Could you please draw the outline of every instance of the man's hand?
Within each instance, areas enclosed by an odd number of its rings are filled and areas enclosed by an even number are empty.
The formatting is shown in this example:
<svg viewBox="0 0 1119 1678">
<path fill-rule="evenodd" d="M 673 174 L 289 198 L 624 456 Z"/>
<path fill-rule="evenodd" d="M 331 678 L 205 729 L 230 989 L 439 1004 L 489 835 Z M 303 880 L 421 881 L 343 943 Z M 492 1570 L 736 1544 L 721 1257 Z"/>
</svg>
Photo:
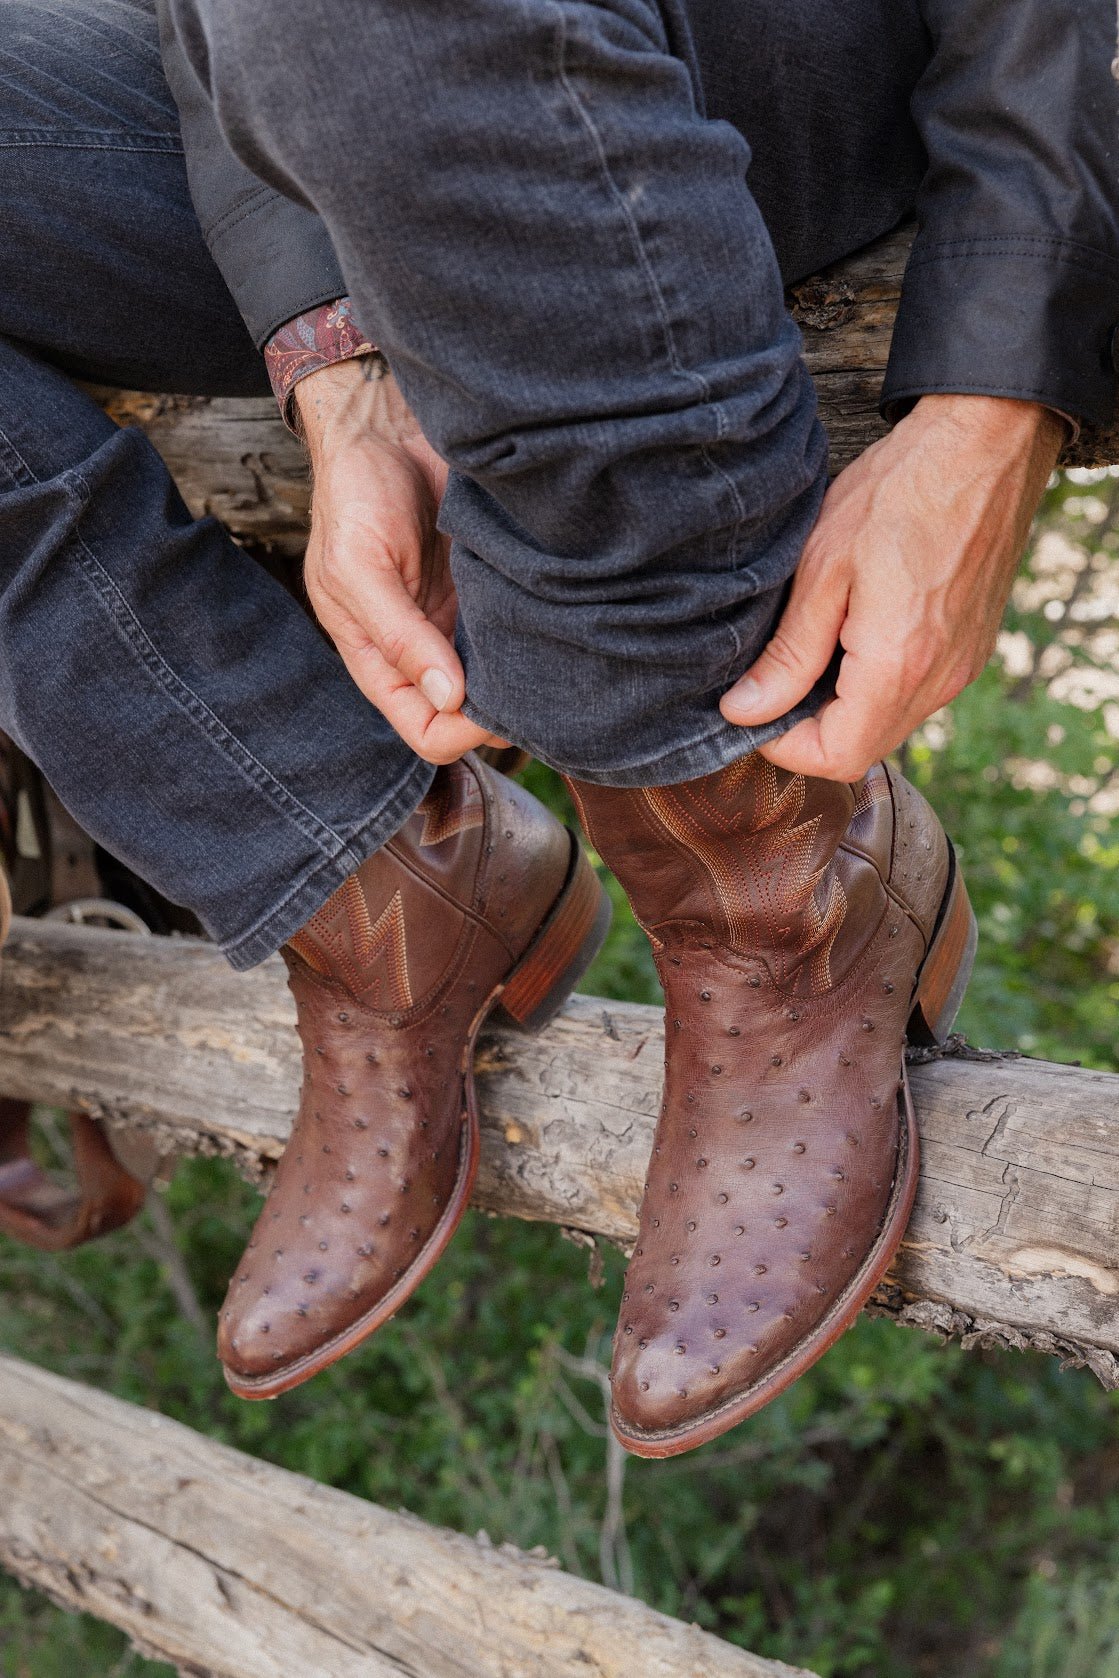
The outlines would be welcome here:
<svg viewBox="0 0 1119 1678">
<path fill-rule="evenodd" d="M 295 387 L 295 398 L 311 458 L 314 484 L 311 532 L 305 562 L 305 584 L 316 616 L 335 644 L 353 680 L 413 750 L 431 763 L 447 764 L 480 744 L 501 743 L 463 717 L 464 673 L 452 642 L 457 608 L 449 567 L 449 545 L 436 526 L 448 469 L 426 442 L 393 377 L 379 357 L 343 361 L 310 375 Z"/>
<path fill-rule="evenodd" d="M 780 717 L 805 697 L 841 645 L 836 699 L 760 750 L 772 763 L 796 773 L 853 782 L 979 675 L 990 657 L 1034 513 L 1065 438 L 1062 419 L 1037 404 L 997 397 L 926 395 L 897 427 L 844 470 L 830 487 L 794 578 L 787 607 L 767 648 L 720 702 L 728 722 L 755 727 Z"/>
</svg>

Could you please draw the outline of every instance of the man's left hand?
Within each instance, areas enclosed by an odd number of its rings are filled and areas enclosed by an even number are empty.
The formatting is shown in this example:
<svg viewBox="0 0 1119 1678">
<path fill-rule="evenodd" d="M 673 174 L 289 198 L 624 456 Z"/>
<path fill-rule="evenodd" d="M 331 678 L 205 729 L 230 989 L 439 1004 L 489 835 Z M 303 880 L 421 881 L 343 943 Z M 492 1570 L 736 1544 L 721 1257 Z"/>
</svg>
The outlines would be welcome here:
<svg viewBox="0 0 1119 1678">
<path fill-rule="evenodd" d="M 354 682 L 416 753 L 434 764 L 447 764 L 480 745 L 504 743 L 462 715 L 466 679 L 453 642 L 457 605 L 449 564 L 449 544 L 436 524 L 448 470 L 427 442 L 389 370 L 378 357 L 331 363 L 295 385 L 295 398 L 311 460 L 313 479 L 312 524 L 304 568 L 305 587 L 317 618 L 335 644 Z"/>
<path fill-rule="evenodd" d="M 789 771 L 842 781 L 855 781 L 982 672 L 993 648 L 1034 513 L 1066 437 L 1061 417 L 1035 403 L 980 396 L 924 396 L 905 419 L 840 474 L 829 490 L 793 581 L 790 597 L 773 637 L 751 669 L 724 695 L 720 709 L 730 723 L 755 727 L 776 720 L 805 698 L 841 647 L 836 696 L 817 713 L 760 749 L 766 758 Z"/>
</svg>

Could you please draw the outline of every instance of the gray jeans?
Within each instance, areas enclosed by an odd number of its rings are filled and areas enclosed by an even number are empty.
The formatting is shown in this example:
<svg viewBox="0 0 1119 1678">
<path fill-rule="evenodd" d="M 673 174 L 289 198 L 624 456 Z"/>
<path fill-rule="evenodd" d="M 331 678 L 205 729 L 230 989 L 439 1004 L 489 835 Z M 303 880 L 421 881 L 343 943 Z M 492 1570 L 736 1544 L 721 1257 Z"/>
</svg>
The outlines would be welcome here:
<svg viewBox="0 0 1119 1678">
<path fill-rule="evenodd" d="M 774 316 L 786 278 L 891 224 L 910 204 L 923 163 L 905 108 L 923 46 L 904 0 L 862 7 L 848 30 L 840 0 L 824 4 L 800 57 L 770 59 L 736 0 L 564 5 L 565 35 L 533 33 L 534 0 L 507 6 L 527 27 L 494 32 L 503 7 L 475 0 L 429 62 L 414 7 L 332 3 L 338 25 L 315 37 L 308 21 L 327 7 L 223 7 L 241 140 L 256 165 L 326 215 L 363 323 L 381 339 L 429 435 L 454 468 L 447 502 L 472 715 L 561 769 L 610 784 L 656 784 L 701 774 L 752 749 L 760 737 L 721 722 L 716 701 L 766 641 L 822 495 L 825 447 L 793 329 Z M 0 0 L 0 719 L 90 833 L 170 898 L 192 908 L 238 967 L 261 960 L 308 919 L 349 871 L 393 834 L 424 793 L 431 775 L 364 701 L 297 605 L 209 521 L 192 522 L 142 436 L 113 429 L 70 376 L 169 390 L 255 395 L 265 388 L 260 361 L 198 231 L 148 0 Z M 330 84 L 340 40 L 349 66 L 378 64 L 376 81 Z M 260 13 L 272 27 L 239 44 L 228 20 Z"/>
</svg>

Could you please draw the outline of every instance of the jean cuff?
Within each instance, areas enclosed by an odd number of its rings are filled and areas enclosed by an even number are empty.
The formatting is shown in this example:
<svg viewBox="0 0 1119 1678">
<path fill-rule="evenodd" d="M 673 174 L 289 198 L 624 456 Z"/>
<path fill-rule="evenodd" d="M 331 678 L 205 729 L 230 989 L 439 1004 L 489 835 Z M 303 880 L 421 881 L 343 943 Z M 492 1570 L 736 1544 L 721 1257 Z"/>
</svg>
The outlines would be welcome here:
<svg viewBox="0 0 1119 1678">
<path fill-rule="evenodd" d="M 836 660 L 801 703 L 774 721 L 754 728 L 730 724 L 716 712 L 717 722 L 707 730 L 689 738 L 661 741 L 653 753 L 621 764 L 596 762 L 577 764 L 559 760 L 537 741 L 528 740 L 499 720 L 485 714 L 467 698 L 462 710 L 469 720 L 526 751 L 562 775 L 590 784 L 619 788 L 657 787 L 672 785 L 706 776 L 749 754 L 813 715 L 835 694 Z"/>
<path fill-rule="evenodd" d="M 222 951 L 236 971 L 245 971 L 270 957 L 322 907 L 337 888 L 366 860 L 396 835 L 426 795 L 436 772 L 434 765 L 416 758 L 378 810 L 359 825 L 335 854 L 324 858 L 319 854 L 295 875 L 290 890 L 280 903 L 270 906 L 250 928 L 219 944 Z"/>
</svg>

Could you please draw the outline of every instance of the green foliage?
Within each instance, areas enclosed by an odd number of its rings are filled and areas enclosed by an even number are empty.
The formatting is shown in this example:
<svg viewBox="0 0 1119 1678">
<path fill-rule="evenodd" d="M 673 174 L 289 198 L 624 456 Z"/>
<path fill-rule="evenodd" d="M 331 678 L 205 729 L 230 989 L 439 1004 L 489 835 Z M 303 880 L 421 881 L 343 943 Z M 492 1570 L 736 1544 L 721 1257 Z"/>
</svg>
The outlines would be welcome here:
<svg viewBox="0 0 1119 1678">
<path fill-rule="evenodd" d="M 622 1519 L 608 1497 L 602 1371 L 620 1284 L 621 1259 L 607 1252 L 602 1290 L 588 1286 L 587 1256 L 550 1229 L 470 1216 L 441 1266 L 407 1310 L 358 1353 L 274 1405 L 245 1405 L 228 1394 L 213 1355 L 211 1323 L 259 1202 L 224 1163 L 186 1163 L 163 1199 L 168 1216 L 58 1260 L 0 1245 L 0 1347 L 166 1412 L 228 1443 L 428 1520 L 555 1552 L 570 1570 L 620 1586 L 747 1647 L 841 1678 L 1119 1678 L 1119 1404 L 1088 1377 L 1037 1357 L 968 1353 L 865 1319 L 786 1396 L 721 1441 L 669 1463 L 626 1462 Z M 1119 966 L 1119 846 L 1111 827 L 1119 776 L 1107 705 L 1117 580 L 1114 479 L 1063 484 L 1050 496 L 1041 543 L 1019 589 L 1000 656 L 980 681 L 909 744 L 906 767 L 941 811 L 959 847 L 983 932 L 963 1024 L 975 1039 L 1114 1069 Z M 165 1671 L 128 1656 L 118 1635 L 0 1582 L 0 1678 L 54 1678 L 58 1673 L 139 1678 Z M 656 982 L 646 944 L 619 896 L 614 931 L 584 988 L 596 994 L 656 1002 Z M 530 784 L 570 819 L 566 796 L 553 776 L 534 765 Z M 190 1281 L 172 1288 L 171 1241 Z"/>
<path fill-rule="evenodd" d="M 1119 1678 L 1119 1578 L 1116 1574 L 1117 1556 L 1113 1555 L 1108 1565 L 1080 1567 L 1062 1584 L 1051 1578 L 1049 1569 L 1030 1579 L 1018 1622 L 995 1664 L 994 1678 Z"/>
<path fill-rule="evenodd" d="M 164 1678 L 171 1668 L 145 1660 L 127 1650 L 119 1633 L 91 1617 L 55 1610 L 40 1597 L 20 1593 L 16 1585 L 0 1579 L 0 1678 L 103 1678 Z"/>
<path fill-rule="evenodd" d="M 959 1025 L 975 1039 L 1051 1058 L 1114 1068 L 1116 1007 L 1119 997 L 1119 839 L 1113 818 L 1119 805 L 1116 598 L 1119 582 L 1119 480 L 1109 478 L 1089 497 L 1067 480 L 1049 496 L 1042 542 L 1015 593 L 1003 641 L 1009 655 L 1018 654 L 1013 672 L 998 658 L 954 704 L 947 718 L 926 728 L 907 748 L 907 772 L 932 800 L 958 845 L 981 928 L 980 956 Z"/>
</svg>

